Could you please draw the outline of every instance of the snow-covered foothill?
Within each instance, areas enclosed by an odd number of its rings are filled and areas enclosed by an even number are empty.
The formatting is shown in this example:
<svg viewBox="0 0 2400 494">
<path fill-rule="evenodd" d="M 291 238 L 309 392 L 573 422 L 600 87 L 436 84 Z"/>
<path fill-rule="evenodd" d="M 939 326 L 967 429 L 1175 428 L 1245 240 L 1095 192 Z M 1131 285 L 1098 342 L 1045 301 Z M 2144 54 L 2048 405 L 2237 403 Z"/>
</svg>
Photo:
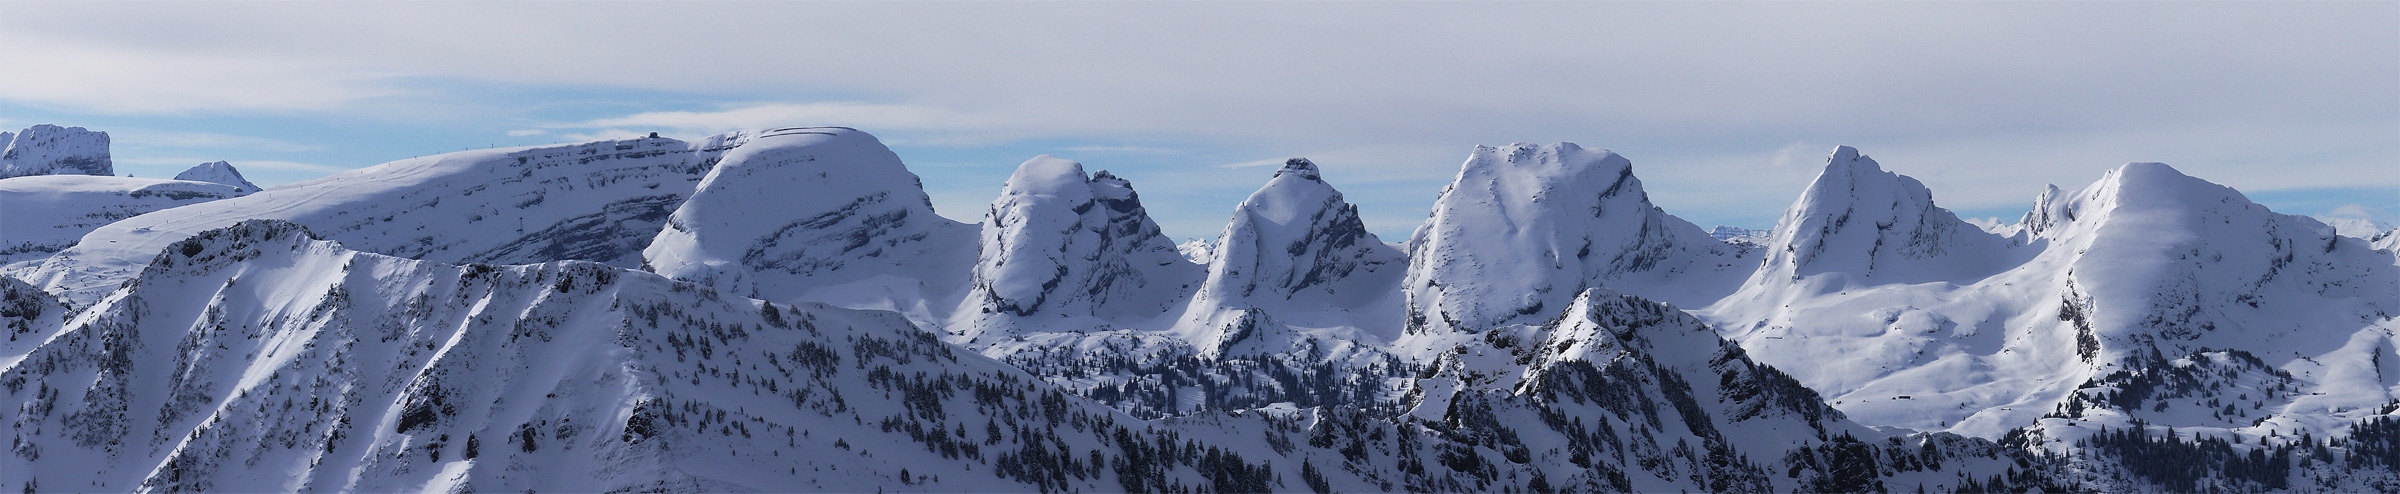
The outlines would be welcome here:
<svg viewBox="0 0 2400 494">
<path fill-rule="evenodd" d="M 916 175 L 873 135 L 843 127 L 793 127 L 741 133 L 742 146 L 727 150 L 687 200 L 681 201 L 640 255 L 646 269 L 672 278 L 710 285 L 728 293 L 782 302 L 811 301 L 849 307 L 897 310 L 926 325 L 947 314 L 950 306 L 932 301 L 957 299 L 975 252 L 973 227 L 936 215 Z"/>
<path fill-rule="evenodd" d="M 15 265 L 26 268 L 60 251 L 76 245 L 84 236 L 113 222 L 155 211 L 235 197 L 242 194 L 233 187 L 213 183 L 143 178 L 67 174 L 63 175 L 35 175 L 0 179 L 0 265 Z"/>
<path fill-rule="evenodd" d="M 178 174 L 174 179 L 181 180 L 217 183 L 235 187 L 239 194 L 245 195 L 259 191 L 264 189 L 246 180 L 238 170 L 226 161 L 216 161 L 197 165 Z"/>
<path fill-rule="evenodd" d="M 104 132 L 89 130 L 82 127 L 63 127 L 47 124 L 38 124 L 16 133 L 0 132 L 0 164 L 0 178 L 40 175 L 81 175 L 110 176 L 114 175 L 109 136 Z"/>
</svg>

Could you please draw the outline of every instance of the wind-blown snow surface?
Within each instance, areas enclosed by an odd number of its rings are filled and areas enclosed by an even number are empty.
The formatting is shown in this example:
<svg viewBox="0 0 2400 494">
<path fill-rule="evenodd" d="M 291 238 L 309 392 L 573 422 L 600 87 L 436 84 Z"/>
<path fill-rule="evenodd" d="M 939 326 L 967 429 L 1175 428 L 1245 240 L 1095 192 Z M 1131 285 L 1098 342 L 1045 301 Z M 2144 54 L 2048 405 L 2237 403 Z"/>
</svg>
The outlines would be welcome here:
<svg viewBox="0 0 2400 494">
<path fill-rule="evenodd" d="M 1478 331 L 1553 313 L 1586 288 L 1604 287 L 1680 305 L 1698 306 L 1729 293 L 1751 266 L 1737 248 L 1716 240 L 1690 223 L 1666 214 L 1650 203 L 1627 159 L 1607 150 L 1585 149 L 1569 142 L 1542 146 L 1521 143 L 1505 147 L 1476 147 L 1454 182 L 1444 189 L 1431 216 L 1411 237 L 1410 267 L 1405 282 L 1410 332 Z"/>
<path fill-rule="evenodd" d="M 85 235 L 112 223 L 149 212 L 234 197 L 241 194 L 235 188 L 215 183 L 108 176 L 64 175 L 35 175 L 0 179 L 0 265 L 37 262 L 74 245 Z"/>
<path fill-rule="evenodd" d="M 566 145 L 468 151 L 392 162 L 230 199 L 144 214 L 101 227 L 47 261 L 16 274 L 74 302 L 86 305 L 138 272 L 161 249 L 192 234 L 249 219 L 281 219 L 295 222 L 356 249 L 404 257 L 446 262 L 523 263 L 575 259 L 629 267 L 641 264 L 640 253 L 668 216 L 718 160 L 719 155 L 748 141 L 750 134 L 734 133 L 688 143 L 670 139 L 637 139 Z"/>
<path fill-rule="evenodd" d="M 67 174 L 106 176 L 114 175 L 107 134 L 78 127 L 63 127 L 40 123 L 15 134 L 0 131 L 0 143 L 5 143 L 5 148 L 0 148 L 0 178 L 40 175 Z"/>
<path fill-rule="evenodd" d="M 224 161 L 216 161 L 197 165 L 178 174 L 175 179 L 223 184 L 237 188 L 239 193 L 244 195 L 262 190 L 262 188 L 246 180 L 234 166 Z"/>
<path fill-rule="evenodd" d="M 2400 374 L 2374 364 L 2392 356 L 2393 313 L 2400 313 L 2400 270 L 2363 240 L 2338 236 L 2315 220 L 2273 213 L 2233 191 L 2152 162 L 2125 165 L 2077 193 L 2044 192 L 2011 248 L 1933 208 L 1914 181 L 1885 174 L 1881 189 L 1908 191 L 1912 200 L 1890 201 L 1875 194 L 1817 194 L 1832 184 L 1861 183 L 1845 147 L 1780 227 L 1769 263 L 1741 291 L 1701 312 L 1764 362 L 1778 364 L 1864 422 L 1993 437 L 2037 422 L 2063 441 L 2080 437 L 2057 428 L 2124 427 L 2126 415 L 2190 430 L 2232 431 L 2251 437 L 2309 431 L 2330 436 L 2392 402 Z M 2141 392 L 2111 403 L 2125 412 L 2109 422 L 2042 419 L 2076 400 L 2130 388 L 2192 364 L 2226 376 L 2198 384 L 2244 396 L 2240 408 L 2224 404 L 2217 393 Z M 1815 250 L 1816 245 L 1840 245 L 1811 222 L 1825 211 L 1845 211 L 1857 236 L 1850 249 Z M 1852 257 L 1816 271 L 1784 269 L 1783 259 L 1806 260 L 1809 254 Z M 1931 265 L 1884 263 L 1883 251 L 1924 252 Z M 1928 249 L 1894 239 L 1927 239 Z M 1872 237 L 1882 248 L 1855 249 Z"/>
</svg>

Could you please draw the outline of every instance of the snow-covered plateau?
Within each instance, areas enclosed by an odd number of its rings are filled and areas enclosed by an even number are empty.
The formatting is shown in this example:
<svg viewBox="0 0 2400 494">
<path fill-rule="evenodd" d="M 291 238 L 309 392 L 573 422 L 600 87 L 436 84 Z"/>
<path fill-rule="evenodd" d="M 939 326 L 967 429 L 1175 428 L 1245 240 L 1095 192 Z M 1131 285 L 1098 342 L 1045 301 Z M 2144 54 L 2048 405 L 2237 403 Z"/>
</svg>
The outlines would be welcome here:
<svg viewBox="0 0 2400 494">
<path fill-rule="evenodd" d="M 874 135 L 844 127 L 761 128 L 688 141 L 652 138 L 471 151 L 404 160 L 262 190 L 219 161 L 167 181 L 108 176 L 105 133 L 43 125 L 12 136 L 7 170 L 36 170 L 0 183 L 0 407 L 11 445 L 0 457 L 0 488 L 27 491 L 630 491 L 1655 492 L 2392 491 L 2400 488 L 2400 235 L 2273 212 L 2233 190 L 2152 162 L 2122 165 L 2083 189 L 2046 188 L 2017 223 L 1977 227 L 1936 204 L 1931 189 L 1843 146 L 1771 230 L 1703 229 L 1654 205 L 1626 156 L 1567 143 L 1475 147 L 1410 239 L 1390 244 L 1367 230 L 1336 176 L 1303 157 L 1289 160 L 1235 208 L 1217 236 L 1176 243 L 1151 219 L 1132 178 L 1046 154 L 1020 164 L 988 208 L 963 222 L 936 214 L 919 177 Z"/>
</svg>

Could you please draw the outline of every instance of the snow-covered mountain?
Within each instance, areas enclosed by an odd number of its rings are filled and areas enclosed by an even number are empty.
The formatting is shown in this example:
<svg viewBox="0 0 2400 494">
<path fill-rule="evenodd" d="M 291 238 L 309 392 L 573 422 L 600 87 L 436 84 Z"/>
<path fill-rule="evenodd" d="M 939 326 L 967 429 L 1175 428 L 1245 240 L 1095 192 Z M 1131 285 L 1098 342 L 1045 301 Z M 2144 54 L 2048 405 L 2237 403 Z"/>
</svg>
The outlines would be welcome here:
<svg viewBox="0 0 2400 494">
<path fill-rule="evenodd" d="M 1405 254 L 1366 231 L 1355 207 L 1326 182 L 1315 164 L 1304 158 L 1292 158 L 1263 186 L 1238 205 L 1209 258 L 1207 277 L 1181 322 L 1185 332 L 1206 351 L 1222 353 L 1246 338 L 1283 339 L 1245 333 L 1242 328 L 1279 333 L 1286 324 L 1313 327 L 1391 327 L 1397 307 L 1399 282 L 1407 267 Z M 1387 341 L 1399 334 L 1386 332 L 1375 337 Z M 1284 346 L 1262 341 L 1268 349 Z"/>
<path fill-rule="evenodd" d="M 729 293 L 783 302 L 812 301 L 901 311 L 923 324 L 945 315 L 950 306 L 931 301 L 957 298 L 975 248 L 973 227 L 936 215 L 917 178 L 873 135 L 842 127 L 793 127 L 730 134 L 713 138 L 724 149 L 721 163 L 712 157 L 695 192 L 673 207 L 663 226 L 639 253 L 645 268 L 672 278 L 707 284 Z M 762 198 L 771 198 L 772 211 L 761 211 Z"/>
<path fill-rule="evenodd" d="M 1414 414 L 1382 418 L 1339 407 L 1140 421 L 1074 398 L 1007 366 L 942 342 L 893 313 L 770 303 L 732 297 L 709 287 L 583 261 L 507 266 L 443 264 L 351 251 L 286 222 L 252 220 L 171 244 L 137 276 L 0 370 L 0 399 L 13 404 L 11 454 L 0 456 L 10 487 L 28 490 L 833 490 L 1168 490 L 1257 491 L 1398 489 L 1425 491 L 1811 488 L 1852 485 L 1948 487 L 2032 465 L 1988 444 L 1929 436 L 1884 444 L 1769 370 L 1751 365 L 1680 313 L 1632 299 L 1580 302 L 1557 332 L 1588 337 L 1611 331 L 1613 351 L 1547 352 L 1522 391 L 1480 390 L 1427 395 Z M 1649 343 L 1698 337 L 1720 344 L 1694 350 Z"/>
<path fill-rule="evenodd" d="M 17 270 L 18 276 L 79 304 L 88 304 L 139 272 L 159 249 L 196 233 L 250 219 L 284 219 L 357 249 L 403 257 L 446 262 L 526 263 L 573 259 L 630 267 L 640 265 L 643 248 L 724 152 L 748 141 L 750 135 L 737 133 L 691 142 L 657 138 L 469 151 L 391 162 L 235 198 L 144 214 L 100 227 L 69 248 L 31 269 Z"/>
<path fill-rule="evenodd" d="M 236 188 L 214 183 L 127 177 L 70 175 L 37 175 L 0 179 L 0 265 L 32 264 L 77 244 L 84 235 L 111 223 L 154 211 L 234 197 L 242 194 Z"/>
<path fill-rule="evenodd" d="M 1023 332 L 1049 332 L 1111 328 L 1112 324 L 1158 317 L 1190 295 L 1202 276 L 1200 267 L 1189 262 L 1149 217 L 1130 183 L 1105 171 L 1087 175 L 1080 163 L 1044 155 L 1024 162 L 1008 179 L 983 222 L 971 291 L 953 331 L 974 347 Z"/>
<path fill-rule="evenodd" d="M 1874 264 L 1882 248 L 1825 250 L 1854 257 L 1816 272 L 1785 269 L 1776 262 L 1812 252 L 1785 232 L 1815 232 L 1805 211 L 1841 211 L 1873 222 L 1881 244 L 1852 239 L 1851 245 L 1893 245 L 1889 239 L 1936 238 L 1974 230 L 1914 221 L 1879 221 L 1930 207 L 1930 201 L 1896 202 L 1868 195 L 1828 204 L 1816 198 L 1827 182 L 1857 182 L 1839 151 L 1825 174 L 1779 228 L 1777 253 L 1742 290 L 1701 312 L 1762 361 L 1783 366 L 1862 422 L 1996 438 L 2030 432 L 2029 440 L 2057 452 L 2074 451 L 2103 428 L 2130 428 L 2134 422 L 2241 438 L 2343 435 L 2357 421 L 2390 412 L 2400 372 L 2378 369 L 2393 347 L 2393 314 L 2400 313 L 2400 271 L 2363 240 L 2339 236 L 2316 220 L 2274 213 L 2231 190 L 2154 163 L 2130 163 L 2078 192 L 2046 191 L 2021 224 L 2016 248 L 1984 236 L 1966 249 L 1950 243 L 1938 265 Z M 2221 488 L 2280 484 L 2228 474 Z M 2187 491 L 2193 484 L 2160 483 L 2106 484 Z"/>
<path fill-rule="evenodd" d="M 0 132 L 0 142 L 5 142 L 5 148 L 0 148 L 0 178 L 62 174 L 109 176 L 114 175 L 113 163 L 110 156 L 109 137 L 105 132 L 93 131 L 80 127 L 64 127 L 40 123 L 16 133 Z"/>
<path fill-rule="evenodd" d="M 246 180 L 235 167 L 225 161 L 216 161 L 197 165 L 178 174 L 174 179 L 181 180 L 217 183 L 235 187 L 238 193 L 244 195 L 262 190 L 262 188 Z"/>
<path fill-rule="evenodd" d="M 24 490 L 513 490 L 1348 491 L 2009 491 L 2390 490 L 2400 486 L 2400 410 L 2400 233 L 2353 239 L 2316 220 L 2273 213 L 2233 191 L 2155 164 L 2129 164 L 2076 192 L 2050 187 L 2019 222 L 1985 231 L 1937 206 L 1928 188 L 1844 146 L 1763 241 L 1720 239 L 1653 206 L 1623 156 L 1568 144 L 1477 147 L 1408 244 L 1381 242 L 1313 162 L 1294 158 L 1237 207 L 1219 237 L 1177 246 L 1161 234 L 1127 180 L 1046 155 L 1021 164 L 977 225 L 938 217 L 914 173 L 873 135 L 833 126 L 726 133 L 692 142 L 653 138 L 467 152 L 396 162 L 239 197 L 142 209 L 60 244 L 65 251 L 0 272 L 0 395 L 11 440 L 0 487 Z M 80 179 L 115 195 L 48 199 L 59 208 L 134 205 L 130 178 L 17 177 L 54 196 Z M 158 187 L 198 187 L 233 195 L 236 185 L 154 180 Z"/>
<path fill-rule="evenodd" d="M 1628 160 L 1607 150 L 1586 149 L 1570 143 L 1538 145 L 1520 143 L 1504 147 L 1476 147 L 1453 182 L 1444 189 L 1429 219 L 1413 234 L 1405 285 L 1410 333 L 1475 332 L 1553 313 L 1586 288 L 1604 287 L 1657 300 L 1697 306 L 1725 295 L 1754 264 L 1740 256 L 1741 249 L 1709 237 L 1706 232 L 1651 205 Z"/>
</svg>

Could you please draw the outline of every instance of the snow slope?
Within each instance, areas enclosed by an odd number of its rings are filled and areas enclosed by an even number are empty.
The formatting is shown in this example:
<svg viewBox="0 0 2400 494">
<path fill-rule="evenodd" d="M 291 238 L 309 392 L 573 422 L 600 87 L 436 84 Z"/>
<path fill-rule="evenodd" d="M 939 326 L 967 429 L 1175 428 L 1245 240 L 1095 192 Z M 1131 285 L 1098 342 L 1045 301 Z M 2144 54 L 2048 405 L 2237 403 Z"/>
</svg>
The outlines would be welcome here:
<svg viewBox="0 0 2400 494">
<path fill-rule="evenodd" d="M 1732 290 L 1753 264 L 1737 248 L 1710 237 L 1704 231 L 1651 205 L 1628 160 L 1610 151 L 1581 148 L 1568 142 L 1541 146 L 1521 143 L 1504 147 L 1476 147 L 1453 183 L 1444 189 L 1429 219 L 1411 237 L 1406 287 L 1409 332 L 1479 331 L 1556 312 L 1586 288 L 1603 287 L 1677 304 L 1702 305 Z"/>
<path fill-rule="evenodd" d="M 208 182 L 222 184 L 237 188 L 239 193 L 244 195 L 264 189 L 251 183 L 244 178 L 236 168 L 224 161 L 217 161 L 198 165 L 178 174 L 174 179 L 181 180 Z"/>
<path fill-rule="evenodd" d="M 738 132 L 689 143 L 670 139 L 643 139 L 470 151 L 397 161 L 267 190 L 237 198 L 140 215 L 103 226 L 41 265 L 15 271 L 19 276 L 79 304 L 88 304 L 138 272 L 159 249 L 192 234 L 249 219 L 287 219 L 357 249 L 404 257 L 447 262 L 520 263 L 572 259 L 635 267 L 649 239 L 723 153 L 748 139 Z"/>
<path fill-rule="evenodd" d="M 972 228 L 936 215 L 917 178 L 873 135 L 841 127 L 794 127 L 739 133 L 721 138 L 745 143 L 728 149 L 690 196 L 673 207 L 663 227 L 639 250 L 643 266 L 668 277 L 702 283 L 730 293 L 784 302 L 817 301 L 843 306 L 896 309 L 923 323 L 945 315 L 949 306 L 929 301 L 957 298 L 974 248 Z"/>
<path fill-rule="evenodd" d="M 37 262 L 59 251 L 75 245 L 85 235 L 110 223 L 150 212 L 238 196 L 240 192 L 235 188 L 213 183 L 109 176 L 63 175 L 36 175 L 0 179 L 0 265 Z"/>
<path fill-rule="evenodd" d="M 37 175 L 72 174 L 104 176 L 114 175 L 107 133 L 76 127 L 62 127 L 41 123 L 16 133 L 0 132 L 0 142 L 5 142 L 5 147 L 0 149 L 0 178 Z"/>
</svg>

